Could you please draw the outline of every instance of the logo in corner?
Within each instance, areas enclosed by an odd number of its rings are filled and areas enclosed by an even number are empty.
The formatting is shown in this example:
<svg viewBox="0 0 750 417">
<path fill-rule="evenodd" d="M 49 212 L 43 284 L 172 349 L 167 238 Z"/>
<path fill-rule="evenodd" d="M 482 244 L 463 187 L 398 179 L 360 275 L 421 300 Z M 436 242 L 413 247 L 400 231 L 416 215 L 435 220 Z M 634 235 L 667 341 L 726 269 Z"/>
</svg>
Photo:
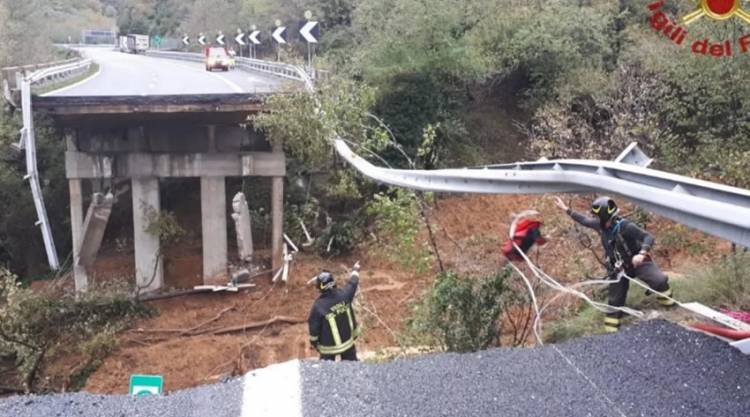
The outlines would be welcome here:
<svg viewBox="0 0 750 417">
<path fill-rule="evenodd" d="M 686 15 L 681 19 L 683 24 L 688 25 L 705 16 L 706 17 L 715 20 L 726 20 L 736 16 L 750 24 L 750 13 L 744 10 L 740 6 L 740 0 L 701 0 L 696 10 Z"/>
<path fill-rule="evenodd" d="M 671 18 L 663 8 L 665 0 L 657 0 L 647 6 L 652 13 L 649 19 L 650 26 L 658 33 L 662 35 L 677 46 L 682 46 L 686 40 L 693 54 L 716 57 L 730 57 L 738 53 L 745 54 L 750 52 L 750 34 L 744 34 L 734 39 L 726 39 L 721 41 L 711 40 L 707 38 L 689 40 L 687 26 L 704 17 L 713 21 L 722 21 L 737 17 L 745 22 L 750 24 L 750 13 L 742 8 L 739 0 L 700 0 L 697 5 L 697 9 L 679 19 Z"/>
</svg>

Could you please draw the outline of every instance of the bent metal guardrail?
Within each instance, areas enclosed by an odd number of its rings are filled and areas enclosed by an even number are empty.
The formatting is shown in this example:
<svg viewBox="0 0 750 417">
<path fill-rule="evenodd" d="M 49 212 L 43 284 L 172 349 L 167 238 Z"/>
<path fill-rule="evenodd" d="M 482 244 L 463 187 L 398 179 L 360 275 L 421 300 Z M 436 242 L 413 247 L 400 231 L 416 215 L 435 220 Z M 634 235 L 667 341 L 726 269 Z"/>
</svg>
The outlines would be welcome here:
<svg viewBox="0 0 750 417">
<path fill-rule="evenodd" d="M 32 112 L 32 105 L 31 88 L 36 85 L 40 86 L 63 79 L 74 74 L 85 71 L 91 66 L 91 60 L 84 59 L 38 70 L 22 77 L 20 81 L 23 126 L 21 133 L 20 147 L 25 149 L 27 172 L 25 177 L 29 182 L 38 218 L 36 225 L 41 227 L 46 252 L 51 269 L 55 270 L 59 269 L 60 265 L 47 215 L 40 184 L 37 166 L 35 136 Z"/>
<path fill-rule="evenodd" d="M 418 190 L 444 192 L 513 194 L 601 192 L 619 195 L 655 213 L 746 247 L 750 247 L 750 191 L 703 181 L 619 162 L 580 160 L 562 160 L 489 166 L 477 168 L 426 170 L 405 170 L 376 167 L 352 151 L 343 140 L 335 140 L 335 148 L 341 156 L 362 174 L 381 183 Z"/>
</svg>

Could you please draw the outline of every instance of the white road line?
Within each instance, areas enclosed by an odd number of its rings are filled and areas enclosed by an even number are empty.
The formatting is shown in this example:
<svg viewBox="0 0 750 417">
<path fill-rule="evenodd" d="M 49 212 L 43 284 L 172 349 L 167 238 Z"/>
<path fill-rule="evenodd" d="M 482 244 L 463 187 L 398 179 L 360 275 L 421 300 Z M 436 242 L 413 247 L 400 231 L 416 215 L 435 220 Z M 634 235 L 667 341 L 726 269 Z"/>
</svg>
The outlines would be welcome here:
<svg viewBox="0 0 750 417">
<path fill-rule="evenodd" d="M 53 94 L 57 94 L 68 90 L 78 86 L 91 80 L 100 74 L 102 70 L 100 66 L 96 72 L 88 77 L 84 78 L 84 79 L 70 85 L 42 94 L 41 97 L 45 97 Z"/>
<path fill-rule="evenodd" d="M 212 72 L 198 69 L 191 66 L 186 65 L 179 63 L 174 64 L 182 67 L 190 69 L 194 71 L 201 72 L 206 72 L 210 75 L 217 78 L 226 84 L 236 92 L 241 93 L 245 92 L 245 90 L 237 84 L 219 75 Z"/>
<path fill-rule="evenodd" d="M 216 77 L 225 83 L 232 88 L 235 92 L 240 93 L 246 92 L 245 91 L 245 90 L 237 84 L 227 79 L 220 75 L 209 72 L 209 74 Z"/>
<path fill-rule="evenodd" d="M 253 371 L 245 375 L 244 380 L 241 417 L 302 417 L 300 364 L 299 360 L 293 360 Z"/>
</svg>

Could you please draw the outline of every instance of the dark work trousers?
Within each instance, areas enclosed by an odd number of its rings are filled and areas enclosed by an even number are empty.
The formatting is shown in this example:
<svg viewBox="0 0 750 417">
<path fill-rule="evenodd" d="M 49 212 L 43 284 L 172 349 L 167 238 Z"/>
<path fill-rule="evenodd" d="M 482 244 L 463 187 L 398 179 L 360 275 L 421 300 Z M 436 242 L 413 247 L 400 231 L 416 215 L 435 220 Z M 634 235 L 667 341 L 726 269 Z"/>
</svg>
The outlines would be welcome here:
<svg viewBox="0 0 750 417">
<path fill-rule="evenodd" d="M 358 361 L 356 353 L 356 348 L 357 347 L 354 346 L 340 354 L 342 360 L 354 361 Z M 320 360 L 325 360 L 334 361 L 336 356 L 337 355 L 324 355 L 320 354 Z"/>
<path fill-rule="evenodd" d="M 665 292 L 669 289 L 668 278 L 652 260 L 647 260 L 634 270 L 627 270 L 626 272 L 630 277 L 639 279 L 645 283 L 652 289 L 659 292 Z M 625 303 L 630 282 L 627 278 L 622 277 L 620 281 L 609 285 L 608 292 L 608 299 L 609 305 L 616 307 L 623 307 Z M 623 312 L 618 311 L 607 315 L 610 317 L 619 318 L 623 316 Z"/>
</svg>

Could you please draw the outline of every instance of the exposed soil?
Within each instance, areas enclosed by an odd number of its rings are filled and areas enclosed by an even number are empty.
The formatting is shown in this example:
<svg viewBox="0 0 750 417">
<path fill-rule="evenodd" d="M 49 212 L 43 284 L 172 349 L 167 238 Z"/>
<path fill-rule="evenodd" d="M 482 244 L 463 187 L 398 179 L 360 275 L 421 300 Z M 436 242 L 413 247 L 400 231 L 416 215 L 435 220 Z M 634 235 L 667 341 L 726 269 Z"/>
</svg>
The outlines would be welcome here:
<svg viewBox="0 0 750 417">
<path fill-rule="evenodd" d="M 256 288 L 236 293 L 224 292 L 192 295 L 148 302 L 158 312 L 153 318 L 141 320 L 119 336 L 117 347 L 88 379 L 84 390 L 96 393 L 127 393 L 129 376 L 135 373 L 164 374 L 167 390 L 174 390 L 216 381 L 224 377 L 285 360 L 317 356 L 307 342 L 306 318 L 317 291 L 304 283 L 323 268 L 332 270 L 340 283 L 347 278 L 347 268 L 357 260 L 361 261 L 363 270 L 358 298 L 358 318 L 366 330 L 357 345 L 359 352 L 386 350 L 396 345 L 395 334 L 402 329 L 403 320 L 409 316 L 409 303 L 419 298 L 432 282 L 435 270 L 417 274 L 380 255 L 359 253 L 346 258 L 328 260 L 300 253 L 295 259 L 288 284 L 271 284 L 267 277 L 255 279 Z M 531 209 L 538 210 L 545 221 L 544 232 L 549 239 L 548 245 L 532 252 L 532 258 L 547 272 L 567 282 L 576 281 L 601 272 L 593 255 L 601 252 L 597 239 L 591 240 L 593 252 L 581 244 L 585 235 L 573 233 L 573 222 L 555 208 L 551 197 L 472 195 L 441 198 L 429 214 L 436 233 L 441 256 L 447 269 L 474 275 L 486 275 L 496 272 L 504 262 L 498 248 L 507 235 L 512 214 Z M 692 264 L 705 263 L 729 251 L 729 244 L 654 217 L 647 226 L 659 239 L 668 236 L 667 242 L 657 250 L 657 261 L 667 269 L 679 272 L 687 270 Z M 166 287 L 188 288 L 200 283 L 200 246 L 188 245 L 167 252 L 166 268 Z M 127 279 L 132 276 L 132 253 L 109 252 L 101 256 L 96 268 L 96 279 Z M 279 322 L 242 331 L 218 335 L 211 333 L 225 328 L 263 322 L 276 317 L 292 322 Z M 76 361 L 69 358 L 63 363 L 46 370 L 47 374 L 66 374 Z M 582 197 L 574 199 L 574 207 L 584 211 L 589 201 Z"/>
</svg>

